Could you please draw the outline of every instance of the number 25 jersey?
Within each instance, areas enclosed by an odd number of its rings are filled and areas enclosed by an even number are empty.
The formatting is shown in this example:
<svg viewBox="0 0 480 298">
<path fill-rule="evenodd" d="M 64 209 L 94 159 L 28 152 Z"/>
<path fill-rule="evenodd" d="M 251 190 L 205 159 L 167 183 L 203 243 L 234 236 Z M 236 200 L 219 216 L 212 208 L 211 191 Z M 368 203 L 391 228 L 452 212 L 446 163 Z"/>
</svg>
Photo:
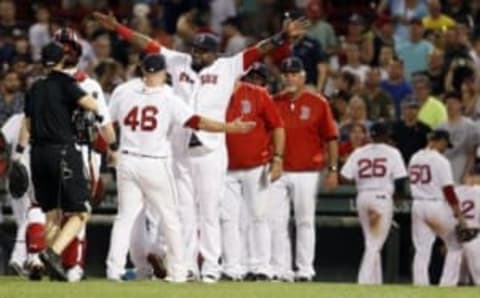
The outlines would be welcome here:
<svg viewBox="0 0 480 298">
<path fill-rule="evenodd" d="M 444 197 L 442 189 L 446 186 L 455 184 L 453 183 L 452 170 L 449 161 L 440 153 L 438 151 L 427 148 L 419 151 L 413 155 L 410 161 L 408 169 L 409 173 L 411 192 L 414 199 L 433 200 L 443 200 Z"/>
<path fill-rule="evenodd" d="M 354 151 L 347 160 L 341 171 L 341 175 L 347 179 L 356 181 L 357 191 L 384 191 L 392 196 L 394 189 L 394 180 L 406 177 L 407 173 L 403 160 L 399 151 L 395 148 L 386 144 L 378 143 L 372 143 L 359 148 Z"/>
</svg>

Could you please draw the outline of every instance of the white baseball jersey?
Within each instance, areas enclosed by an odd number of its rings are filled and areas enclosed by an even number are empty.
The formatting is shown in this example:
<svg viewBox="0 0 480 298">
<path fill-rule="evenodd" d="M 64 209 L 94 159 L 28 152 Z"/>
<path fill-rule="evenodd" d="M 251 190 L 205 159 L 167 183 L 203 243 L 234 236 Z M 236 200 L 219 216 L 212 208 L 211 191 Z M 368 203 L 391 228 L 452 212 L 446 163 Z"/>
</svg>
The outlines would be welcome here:
<svg viewBox="0 0 480 298">
<path fill-rule="evenodd" d="M 394 180 L 408 176 L 403 160 L 399 151 L 395 148 L 386 144 L 379 144 L 371 143 L 355 150 L 347 160 L 341 171 L 341 175 L 350 180 L 354 180 L 358 191 L 376 191 L 380 190 L 385 191 L 390 194 L 393 194 L 394 188 Z"/>
<path fill-rule="evenodd" d="M 459 185 L 455 187 L 455 191 L 460 205 L 461 210 L 467 222 L 468 227 L 480 227 L 480 186 Z"/>
<path fill-rule="evenodd" d="M 12 145 L 13 150 L 15 149 L 17 145 L 23 118 L 24 120 L 24 113 L 18 113 L 20 114 L 15 114 L 10 117 L 4 124 L 1 130 L 7 142 L 7 143 Z"/>
<path fill-rule="evenodd" d="M 134 79 L 118 86 L 114 91 L 110 100 L 109 110 L 113 121 L 118 123 L 121 131 L 120 142 L 120 149 L 128 152 L 158 157 L 167 157 L 171 154 L 170 142 L 168 139 L 169 132 L 174 124 L 182 126 L 194 115 L 193 110 L 185 104 L 183 100 L 174 94 L 173 90 L 170 86 L 166 85 L 160 87 L 152 88 L 147 87 L 141 79 Z"/>
<path fill-rule="evenodd" d="M 442 191 L 443 187 L 450 185 L 454 185 L 451 166 L 448 160 L 440 153 L 438 151 L 427 148 L 419 151 L 413 155 L 410 161 L 408 169 L 409 173 L 411 192 L 414 199 L 443 200 L 444 196 Z"/>
<path fill-rule="evenodd" d="M 197 114 L 203 115 L 218 121 L 225 121 L 227 107 L 234 89 L 235 82 L 244 74 L 244 54 L 243 52 L 231 57 L 219 58 L 209 66 L 204 68 L 198 73 L 191 68 L 192 57 L 188 54 L 170 50 L 162 46 L 160 53 L 166 57 L 167 72 L 171 75 L 173 87 L 176 94 L 180 95 L 193 109 Z M 212 150 L 225 143 L 225 135 L 201 131 L 195 132 L 205 148 Z"/>
<path fill-rule="evenodd" d="M 96 126 L 103 126 L 111 122 L 111 120 L 103 91 L 101 87 L 97 81 L 88 77 L 78 82 L 80 87 L 86 92 L 90 95 L 96 98 L 98 107 L 98 115 L 102 116 L 102 121 Z"/>
</svg>

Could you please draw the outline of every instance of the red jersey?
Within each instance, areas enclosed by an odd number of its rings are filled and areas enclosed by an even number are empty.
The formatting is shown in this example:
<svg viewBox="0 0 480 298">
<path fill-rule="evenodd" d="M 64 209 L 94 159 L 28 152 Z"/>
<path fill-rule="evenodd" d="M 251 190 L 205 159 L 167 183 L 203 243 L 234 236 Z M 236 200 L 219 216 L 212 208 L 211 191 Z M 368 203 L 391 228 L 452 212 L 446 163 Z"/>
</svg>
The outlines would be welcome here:
<svg viewBox="0 0 480 298">
<path fill-rule="evenodd" d="M 255 85 L 239 81 L 239 85 L 233 94 L 227 110 L 226 118 L 227 122 L 232 121 L 240 117 L 245 121 L 256 121 L 256 127 L 248 133 L 244 134 L 227 134 L 226 138 L 229 160 L 229 170 L 241 169 L 250 168 L 262 165 L 269 161 L 272 155 L 271 136 L 272 129 L 276 128 L 283 127 L 283 123 L 275 106 L 271 98 L 266 89 Z"/>
<path fill-rule="evenodd" d="M 275 104 L 284 122 L 286 137 L 284 164 L 284 170 L 289 171 L 311 171 L 318 170 L 325 166 L 325 143 L 338 137 L 337 127 L 331 111 L 330 106 L 326 99 L 319 95 L 308 91 L 303 91 L 296 100 L 292 100 L 292 96 L 284 92 L 279 94 L 274 97 Z"/>
</svg>

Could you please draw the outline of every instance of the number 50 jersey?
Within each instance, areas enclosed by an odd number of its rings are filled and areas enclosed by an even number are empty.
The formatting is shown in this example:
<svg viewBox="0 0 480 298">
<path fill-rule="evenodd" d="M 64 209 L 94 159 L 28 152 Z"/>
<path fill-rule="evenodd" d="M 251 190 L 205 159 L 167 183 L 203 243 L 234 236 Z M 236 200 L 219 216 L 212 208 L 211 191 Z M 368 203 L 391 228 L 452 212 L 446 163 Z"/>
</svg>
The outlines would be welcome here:
<svg viewBox="0 0 480 298">
<path fill-rule="evenodd" d="M 355 180 L 358 192 L 367 191 L 384 191 L 392 196 L 394 189 L 394 180 L 406 177 L 407 173 L 403 160 L 399 151 L 395 148 L 386 144 L 380 143 L 371 143 L 355 150 L 347 160 L 341 171 L 342 176 L 349 180 Z"/>
<path fill-rule="evenodd" d="M 453 180 L 451 167 L 449 162 L 440 152 L 427 148 L 421 150 L 414 154 L 409 164 L 408 170 L 409 172 L 411 192 L 414 199 L 429 200 L 444 200 L 444 197 L 442 189 L 446 186 L 450 185 L 454 185 Z"/>
</svg>

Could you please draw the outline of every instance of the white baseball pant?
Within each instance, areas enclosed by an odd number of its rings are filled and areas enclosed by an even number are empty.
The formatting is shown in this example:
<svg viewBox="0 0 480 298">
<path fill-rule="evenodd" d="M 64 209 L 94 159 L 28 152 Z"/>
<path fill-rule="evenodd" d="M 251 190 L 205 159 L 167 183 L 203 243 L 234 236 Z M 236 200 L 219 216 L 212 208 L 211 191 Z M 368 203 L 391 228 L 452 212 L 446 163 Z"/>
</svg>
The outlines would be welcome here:
<svg viewBox="0 0 480 298">
<path fill-rule="evenodd" d="M 223 251 L 222 259 L 223 263 L 223 270 L 227 275 L 239 278 L 247 272 L 270 275 L 269 262 L 270 257 L 269 250 L 270 243 L 266 213 L 268 198 L 268 183 L 264 183 L 268 178 L 268 166 L 264 165 L 250 169 L 242 170 L 229 171 L 226 178 L 226 182 L 225 195 L 221 203 L 221 220 Z"/>
<path fill-rule="evenodd" d="M 221 146 L 215 150 L 206 154 L 198 156 L 192 156 L 190 160 L 192 172 L 194 191 L 194 198 L 198 205 L 198 219 L 200 236 L 199 237 L 199 250 L 204 260 L 201 272 L 203 277 L 209 275 L 217 279 L 220 274 L 220 269 L 219 260 L 221 256 L 220 213 L 220 202 L 224 195 L 225 179 L 227 172 L 227 155 L 225 146 Z"/>
<path fill-rule="evenodd" d="M 288 225 L 290 213 L 290 202 L 293 205 L 295 217 L 296 235 L 296 252 L 295 261 L 297 269 L 296 277 L 306 278 L 311 279 L 315 273 L 313 266 L 315 249 L 315 222 L 316 192 L 318 184 L 322 180 L 318 172 L 284 172 L 283 176 L 271 186 L 270 202 L 268 208 L 269 212 L 268 216 L 272 242 L 271 251 L 271 266 L 273 275 L 289 280 L 292 278 L 290 240 L 288 234 Z"/>
<path fill-rule="evenodd" d="M 463 244 L 463 249 L 466 260 L 470 274 L 474 281 L 475 285 L 480 285 L 480 236 L 475 237 L 477 238 Z"/>
<path fill-rule="evenodd" d="M 453 215 L 452 209 L 445 200 L 420 200 L 414 198 L 412 210 L 412 230 L 413 242 L 415 249 L 415 253 L 413 265 L 414 285 L 430 285 L 428 270 L 431 254 L 432 246 L 435 240 L 436 235 L 442 238 L 447 248 L 447 253 L 440 282 L 440 286 L 457 286 L 459 279 L 459 275 L 462 257 L 461 245 L 457 241 L 455 233 L 455 226 L 457 222 Z"/>
<path fill-rule="evenodd" d="M 362 191 L 357 196 L 357 209 L 364 238 L 365 247 L 359 272 L 358 279 L 358 284 L 381 284 L 383 281 L 382 274 L 381 251 L 388 235 L 391 225 L 393 214 L 393 201 L 390 194 L 380 191 Z"/>
<path fill-rule="evenodd" d="M 176 189 L 168 160 L 164 159 L 145 158 L 122 154 L 119 162 L 117 178 L 118 200 L 118 213 L 113 226 L 110 244 L 110 249 L 107 259 L 107 274 L 109 278 L 117 279 L 123 274 L 134 223 L 144 205 L 152 212 L 152 216 L 158 216 L 160 220 L 160 227 L 164 233 L 167 246 L 167 270 L 169 277 L 175 280 L 184 280 L 186 276 L 186 268 L 184 264 L 184 254 L 180 223 L 179 221 Z"/>
<path fill-rule="evenodd" d="M 31 201 L 28 191 L 22 198 L 16 199 L 10 198 L 10 204 L 15 221 L 17 226 L 15 242 L 10 258 L 9 263 L 16 263 L 22 266 L 27 259 L 27 251 L 26 247 L 25 242 L 26 229 L 28 224 L 27 215 L 29 209 L 31 205 Z"/>
</svg>

